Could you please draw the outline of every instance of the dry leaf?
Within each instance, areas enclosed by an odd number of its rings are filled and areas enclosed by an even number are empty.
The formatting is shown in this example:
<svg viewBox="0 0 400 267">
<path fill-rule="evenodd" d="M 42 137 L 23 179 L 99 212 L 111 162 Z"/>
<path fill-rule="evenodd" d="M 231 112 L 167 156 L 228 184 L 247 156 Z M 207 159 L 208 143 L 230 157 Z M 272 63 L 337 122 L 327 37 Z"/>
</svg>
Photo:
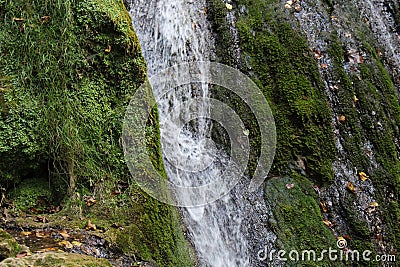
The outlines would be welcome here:
<svg viewBox="0 0 400 267">
<path fill-rule="evenodd" d="M 323 220 L 324 224 L 328 227 L 331 227 L 332 225 L 332 223 L 328 220 Z"/>
<path fill-rule="evenodd" d="M 321 67 L 324 69 L 327 69 L 328 67 L 328 65 L 324 63 L 322 65 L 321 63 Z"/>
<path fill-rule="evenodd" d="M 325 203 L 326 202 L 320 202 L 321 208 L 324 213 L 327 213 L 328 211 L 327 207 Z"/>
<path fill-rule="evenodd" d="M 28 236 L 32 234 L 32 232 L 26 231 L 28 232 L 23 231 L 20 233 L 24 236 Z"/>
<path fill-rule="evenodd" d="M 374 208 L 379 207 L 379 204 L 376 202 L 371 202 L 369 205 L 369 207 L 373 207 Z"/>
<path fill-rule="evenodd" d="M 16 256 L 16 258 L 23 258 L 30 255 L 29 254 L 27 251 L 21 251 L 23 252 L 19 252 Z"/>
<path fill-rule="evenodd" d="M 25 21 L 25 19 L 23 18 L 18 18 L 14 17 L 13 20 L 16 21 Z"/>
<path fill-rule="evenodd" d="M 77 241 L 72 241 L 72 245 L 77 247 L 81 247 L 82 245 L 83 244 Z"/>
<path fill-rule="evenodd" d="M 354 103 L 357 103 L 359 100 L 356 95 L 354 95 L 353 100 Z"/>
<path fill-rule="evenodd" d="M 59 245 L 69 249 L 72 249 L 73 247 L 73 245 L 68 241 L 62 241 L 58 243 Z"/>
<path fill-rule="evenodd" d="M 70 236 L 67 232 L 66 230 L 61 230 L 60 235 L 65 239 L 69 238 Z"/>
<path fill-rule="evenodd" d="M 347 185 L 347 189 L 351 191 L 352 193 L 356 193 L 356 189 L 354 185 L 350 182 L 348 182 Z"/>
<path fill-rule="evenodd" d="M 340 123 L 344 123 L 346 121 L 346 117 L 344 115 L 340 115 L 338 119 Z"/>
<path fill-rule="evenodd" d="M 286 183 L 286 188 L 289 189 L 293 189 L 295 185 L 292 183 L 288 183 L 287 185 Z"/>
<path fill-rule="evenodd" d="M 87 200 L 87 206 L 90 207 L 96 204 L 97 202 L 93 196 L 91 197 Z"/>
<path fill-rule="evenodd" d="M 366 181 L 369 177 L 365 172 L 361 172 L 360 171 L 359 176 L 362 181 Z"/>
<path fill-rule="evenodd" d="M 228 10 L 232 10 L 233 6 L 227 3 L 226 2 L 226 7 Z"/>
<path fill-rule="evenodd" d="M 92 223 L 91 220 L 88 220 L 88 224 L 87 225 L 86 230 L 96 230 L 96 228 L 95 224 Z"/>
<path fill-rule="evenodd" d="M 108 45 L 106 49 L 105 48 L 105 52 L 109 53 L 110 51 L 111 53 L 111 45 Z"/>
</svg>

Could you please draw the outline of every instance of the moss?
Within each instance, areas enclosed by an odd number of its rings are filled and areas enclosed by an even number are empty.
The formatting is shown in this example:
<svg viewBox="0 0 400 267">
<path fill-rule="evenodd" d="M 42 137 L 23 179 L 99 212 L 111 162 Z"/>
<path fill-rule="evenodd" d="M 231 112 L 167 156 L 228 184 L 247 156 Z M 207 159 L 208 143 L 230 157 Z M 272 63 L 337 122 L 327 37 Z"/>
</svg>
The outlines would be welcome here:
<svg viewBox="0 0 400 267">
<path fill-rule="evenodd" d="M 146 65 L 128 13 L 120 0 L 67 1 L 47 0 L 40 3 L 18 0 L 14 1 L 0 1 L 1 40 L 0 47 L 0 104 L 2 115 L 0 122 L 0 183 L 7 188 L 21 181 L 23 187 L 28 177 L 47 177 L 50 181 L 51 190 L 55 191 L 59 199 L 65 196 L 62 212 L 51 217 L 56 221 L 62 216 L 67 216 L 71 219 L 70 224 L 85 227 L 78 218 L 82 216 L 89 219 L 100 228 L 107 231 L 115 221 L 125 227 L 132 225 L 127 232 L 121 231 L 113 244 L 128 253 L 133 253 L 139 258 L 151 259 L 161 266 L 191 266 L 187 243 L 179 224 L 179 217 L 176 210 L 151 198 L 138 188 L 128 171 L 121 146 L 122 123 L 126 108 L 135 90 L 146 80 Z M 155 110 L 153 120 L 149 121 L 147 139 L 148 151 L 159 172 L 165 175 L 161 159 L 157 114 Z M 98 203 L 92 207 L 86 206 L 85 197 L 95 196 Z M 35 194 L 30 191 L 26 198 L 31 204 Z M 128 188 L 119 188 L 120 181 L 128 184 Z M 124 236 L 130 234 L 139 234 L 137 239 Z M 117 191 L 122 191 L 120 195 L 112 195 Z M 21 197 L 19 192 L 15 197 Z"/>
<path fill-rule="evenodd" d="M 330 182 L 333 176 L 331 164 L 335 152 L 330 113 L 324 91 L 324 85 L 319 75 L 318 67 L 309 50 L 306 39 L 291 29 L 290 25 L 279 21 L 279 14 L 275 16 L 274 4 L 261 1 L 239 1 L 235 8 L 245 7 L 249 10 L 238 17 L 237 24 L 242 52 L 241 62 L 238 63 L 242 72 L 249 74 L 259 87 L 268 100 L 274 114 L 277 130 L 277 152 L 272 171 L 276 174 L 284 174 L 288 172 L 289 166 L 300 157 L 305 157 L 307 162 L 307 173 L 310 178 L 321 184 Z M 235 109 L 251 132 L 258 133 L 258 127 L 253 118 L 241 101 L 231 97 L 228 104 Z M 251 158 L 249 166 L 250 171 L 254 171 L 258 154 L 259 136 L 255 135 L 250 139 L 252 150 Z M 222 101 L 227 102 L 226 97 L 229 93 L 218 87 L 212 95 Z M 223 43 L 218 41 L 217 53 L 222 61 L 227 50 Z M 211 17 L 222 16 L 224 12 L 218 12 Z M 220 30 L 227 30 L 221 21 Z M 222 62 L 231 65 L 231 61 L 227 60 Z M 222 41 L 227 38 L 222 37 Z"/>
<path fill-rule="evenodd" d="M 394 222 L 400 219 L 396 197 L 399 193 L 400 178 L 400 171 L 397 148 L 395 140 L 399 137 L 400 107 L 396 90 L 389 74 L 376 51 L 380 48 L 362 31 L 359 35 L 362 39 L 364 51 L 367 55 L 368 60 L 358 65 L 359 75 L 349 75 L 343 70 L 344 52 L 336 36 L 332 35 L 329 53 L 335 61 L 335 79 L 340 80 L 338 97 L 341 104 L 340 109 L 346 116 L 346 123 L 340 127 L 344 140 L 343 145 L 353 165 L 359 170 L 363 170 L 368 172 L 376 190 L 375 195 L 377 201 L 382 204 L 383 219 L 388 228 L 387 241 L 398 247 L 400 234 L 398 228 Z M 361 223 L 351 215 L 352 204 L 348 202 L 349 222 L 350 227 L 356 237 L 357 242 L 366 246 L 371 243 L 365 223 Z M 369 140 L 374 157 L 378 163 L 377 167 L 372 165 L 362 146 L 365 140 Z M 352 103 L 352 98 L 355 94 L 359 100 L 356 104 Z"/>
<path fill-rule="evenodd" d="M 272 209 L 275 220 L 272 224 L 273 229 L 278 236 L 278 243 L 287 251 L 295 250 L 299 251 L 308 250 L 312 250 L 316 251 L 317 255 L 320 255 L 321 251 L 330 247 L 336 248 L 336 242 L 333 233 L 324 224 L 320 209 L 316 201 L 317 196 L 315 192 L 312 188 L 312 183 L 302 176 L 293 172 L 293 177 L 278 178 L 274 178 L 268 181 L 265 186 L 265 194 L 268 199 L 268 203 Z M 310 262 L 305 262 L 304 265 L 294 265 L 297 266 L 335 266 L 335 263 L 331 262 L 327 260 L 316 263 Z M 288 189 L 285 184 L 294 184 L 293 189 Z"/>
</svg>

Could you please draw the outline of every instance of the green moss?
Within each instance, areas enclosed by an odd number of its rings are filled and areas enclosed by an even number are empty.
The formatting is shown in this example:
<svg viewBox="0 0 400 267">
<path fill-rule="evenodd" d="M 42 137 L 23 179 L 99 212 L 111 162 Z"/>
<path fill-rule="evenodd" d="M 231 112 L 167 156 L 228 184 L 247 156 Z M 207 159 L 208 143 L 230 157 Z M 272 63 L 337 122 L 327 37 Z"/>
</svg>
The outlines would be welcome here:
<svg viewBox="0 0 400 267">
<path fill-rule="evenodd" d="M 176 210 L 151 198 L 138 188 L 128 171 L 121 146 L 122 123 L 127 105 L 135 91 L 146 79 L 146 65 L 128 13 L 120 0 L 67 1 L 47 0 L 39 3 L 28 1 L 0 1 L 0 19 L 2 26 L 0 30 L 0 106 L 1 110 L 0 131 L 0 183 L 7 188 L 21 181 L 22 187 L 28 177 L 45 177 L 49 179 L 51 188 L 60 199 L 67 194 L 63 204 L 63 211 L 53 217 L 67 216 L 71 219 L 70 224 L 84 226 L 78 217 L 87 217 L 100 228 L 107 231 L 114 222 L 130 230 L 119 232 L 114 245 L 140 258 L 150 259 L 160 266 L 191 266 L 187 243 L 179 224 L 179 217 Z M 157 113 L 156 109 L 147 127 L 147 145 L 152 162 L 165 177 L 161 157 Z M 87 206 L 84 197 L 95 195 L 98 203 L 92 207 Z M 32 204 L 35 194 L 31 190 L 25 197 L 24 206 Z M 117 188 L 120 180 L 129 184 L 128 188 Z M 118 190 L 124 191 L 119 196 L 111 195 Z M 130 238 L 128 234 L 137 234 L 139 238 Z M 16 199 L 22 196 L 19 192 L 14 195 Z"/>
<path fill-rule="evenodd" d="M 306 39 L 291 29 L 290 25 L 279 21 L 279 11 L 274 10 L 274 4 L 268 2 L 252 0 L 254 1 L 239 1 L 235 6 L 236 10 L 245 5 L 248 11 L 239 16 L 236 24 L 238 29 L 242 54 L 242 60 L 238 63 L 241 67 L 241 71 L 251 76 L 268 100 L 274 115 L 277 129 L 277 150 L 272 172 L 276 174 L 288 174 L 289 166 L 300 157 L 305 157 L 307 162 L 307 173 L 310 178 L 321 184 L 327 183 L 332 180 L 333 176 L 331 164 L 335 152 L 331 122 L 331 117 L 324 91 L 324 85 L 319 75 L 318 67 L 315 60 L 309 51 Z M 235 109 L 254 136 L 250 136 L 252 150 L 249 167 L 250 171 L 254 171 L 259 153 L 258 149 L 260 140 L 258 133 L 257 124 L 242 102 L 230 96 L 229 105 Z M 217 46 L 217 54 L 224 64 L 231 64 L 231 60 L 224 60 L 225 55 L 232 49 L 227 49 L 224 44 L 227 37 L 221 36 L 222 33 L 217 36 L 222 39 Z M 226 12 L 218 11 L 214 15 L 209 16 L 220 18 L 213 23 L 219 23 L 216 28 L 226 32 L 226 22 L 220 22 L 221 18 Z M 212 95 L 220 100 L 226 102 L 226 96 L 230 93 L 218 87 Z"/>
<path fill-rule="evenodd" d="M 324 224 L 320 209 L 316 201 L 317 196 L 315 192 L 312 188 L 312 183 L 302 176 L 293 172 L 293 177 L 278 178 L 274 178 L 268 181 L 265 186 L 265 194 L 268 199 L 268 203 L 272 209 L 273 214 L 276 221 L 272 222 L 272 226 L 275 232 L 278 236 L 278 243 L 287 251 L 296 250 L 300 252 L 304 250 L 315 250 L 318 256 L 324 248 L 328 251 L 329 247 L 336 248 L 336 242 L 333 233 Z M 301 265 L 293 265 L 296 266 L 335 266 L 335 263 L 331 262 L 327 260 L 316 263 L 310 262 L 306 262 Z M 288 189 L 285 184 L 294 184 L 293 189 Z"/>
<path fill-rule="evenodd" d="M 331 39 L 331 46 L 329 52 L 335 63 L 335 79 L 341 81 L 338 94 L 341 112 L 346 116 L 346 123 L 340 129 L 344 140 L 343 145 L 352 163 L 357 169 L 368 172 L 376 190 L 375 195 L 377 201 L 382 204 L 381 210 L 388 229 L 387 240 L 398 247 L 400 234 L 395 222 L 400 220 L 396 196 L 399 194 L 400 176 L 400 163 L 395 140 L 399 137 L 400 107 L 396 90 L 389 74 L 383 65 L 377 51 L 376 45 L 361 31 L 360 35 L 369 60 L 358 66 L 361 75 L 349 75 L 343 70 L 344 52 L 335 34 Z M 349 222 L 350 228 L 356 237 L 357 242 L 362 243 L 366 246 L 371 242 L 365 223 L 360 223 L 356 216 L 351 215 L 352 204 L 348 202 Z M 378 168 L 372 165 L 362 146 L 367 138 L 370 142 L 374 157 L 378 164 Z M 359 100 L 356 104 L 352 103 L 352 98 L 355 94 Z"/>
</svg>

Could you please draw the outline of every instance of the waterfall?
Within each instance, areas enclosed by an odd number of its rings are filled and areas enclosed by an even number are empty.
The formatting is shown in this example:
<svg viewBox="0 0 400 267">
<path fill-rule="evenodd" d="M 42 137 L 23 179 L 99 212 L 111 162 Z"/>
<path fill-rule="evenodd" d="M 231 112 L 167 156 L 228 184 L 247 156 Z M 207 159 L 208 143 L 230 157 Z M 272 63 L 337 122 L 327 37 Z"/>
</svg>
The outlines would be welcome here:
<svg viewBox="0 0 400 267">
<path fill-rule="evenodd" d="M 196 207 L 180 208 L 183 220 L 188 230 L 189 240 L 193 245 L 201 266 L 263 266 L 257 258 L 257 251 L 267 246 L 271 247 L 276 238 L 266 227 L 269 213 L 264 202 L 262 187 L 250 194 L 247 189 L 249 178 L 243 177 L 232 191 L 219 200 L 209 204 Z M 183 186 L 201 186 L 221 177 L 229 156 L 223 151 L 216 148 L 210 137 L 211 121 L 206 119 L 209 115 L 210 109 L 207 98 L 210 94 L 208 84 L 183 85 L 164 92 L 156 92 L 164 97 L 157 102 L 160 117 L 160 126 L 164 165 L 169 179 L 172 183 Z M 213 60 L 213 43 L 206 17 L 206 0 L 195 1 L 179 0 L 131 0 L 129 9 L 135 30 L 139 39 L 146 62 L 150 79 L 160 71 L 173 66 L 176 73 L 186 73 L 187 69 L 180 69 L 180 63 Z M 200 118 L 182 127 L 174 123 L 188 117 L 188 107 L 180 104 L 190 100 L 196 101 L 195 111 Z M 207 76 L 208 68 L 197 69 L 199 76 Z M 215 160 L 210 163 L 211 157 Z"/>
</svg>

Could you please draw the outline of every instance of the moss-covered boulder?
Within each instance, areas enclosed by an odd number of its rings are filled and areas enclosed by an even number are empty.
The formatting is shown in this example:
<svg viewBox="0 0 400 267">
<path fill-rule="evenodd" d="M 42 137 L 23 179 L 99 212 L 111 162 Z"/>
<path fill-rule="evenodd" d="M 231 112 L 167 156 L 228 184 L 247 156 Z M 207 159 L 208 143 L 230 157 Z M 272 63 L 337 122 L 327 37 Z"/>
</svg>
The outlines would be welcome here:
<svg viewBox="0 0 400 267">
<path fill-rule="evenodd" d="M 26 188 L 27 180 L 32 177 L 47 180 L 47 184 L 37 184 L 38 192 L 50 189 L 62 203 L 62 212 L 48 218 L 52 222 L 57 222 L 57 216 L 68 216 L 68 224 L 86 227 L 79 218 L 85 217 L 106 233 L 117 223 L 120 227 L 116 230 L 118 238 L 108 238 L 118 248 L 138 258 L 156 262 L 160 266 L 191 266 L 187 243 L 180 227 L 178 214 L 175 209 L 149 197 L 135 184 L 126 166 L 120 140 L 125 110 L 134 92 L 146 79 L 146 65 L 130 17 L 121 0 L 100 0 L 66 1 L 48 0 L 39 2 L 18 0 L 0 1 L 0 103 L 0 186 L 9 189 L 18 188 L 12 195 L 17 207 L 23 208 L 34 204 L 36 197 L 34 191 L 24 196 L 19 188 Z M 155 119 L 148 123 L 147 131 L 149 153 L 160 173 L 164 173 L 160 151 L 158 123 Z M 96 198 L 96 205 L 89 207 L 85 201 L 91 197 Z M 126 236 L 131 234 L 135 234 L 134 238 Z"/>
<path fill-rule="evenodd" d="M 0 230 L 0 260 L 2 260 L 9 257 L 15 256 L 19 249 L 19 247 L 16 241 L 10 234 L 5 231 L 1 229 Z"/>
<path fill-rule="evenodd" d="M 0 267 L 26 267 L 30 266 L 34 267 L 38 266 L 43 267 L 66 267 L 64 266 L 73 267 L 108 267 L 112 266 L 111 263 L 104 259 L 100 259 L 88 256 L 75 254 L 63 253 L 44 253 L 40 254 L 37 254 L 18 259 L 19 258 L 8 258 L 4 260 L 0 263 Z"/>
</svg>

